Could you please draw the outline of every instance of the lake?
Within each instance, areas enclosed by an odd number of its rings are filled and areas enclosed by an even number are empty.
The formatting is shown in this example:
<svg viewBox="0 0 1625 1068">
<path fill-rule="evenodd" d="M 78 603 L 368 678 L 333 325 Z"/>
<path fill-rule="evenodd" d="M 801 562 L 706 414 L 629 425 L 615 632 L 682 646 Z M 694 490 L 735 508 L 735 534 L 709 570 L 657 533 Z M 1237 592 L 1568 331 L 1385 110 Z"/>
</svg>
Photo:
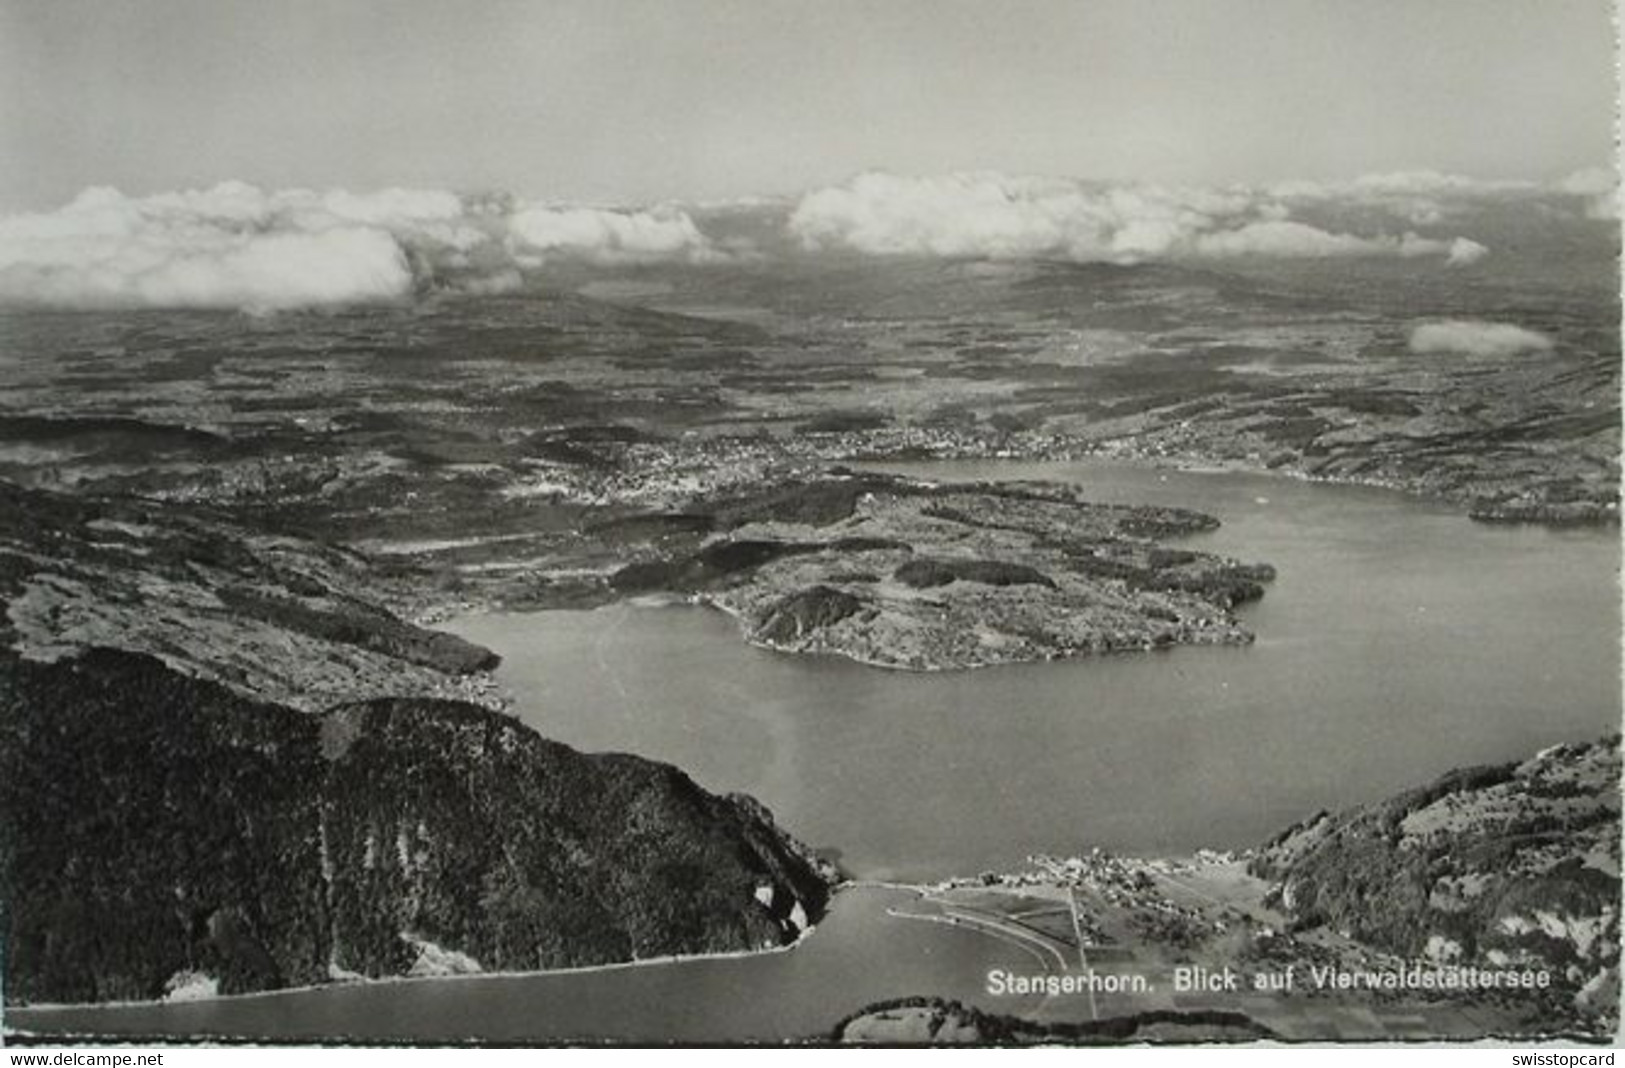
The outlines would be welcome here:
<svg viewBox="0 0 1625 1068">
<path fill-rule="evenodd" d="M 618 605 L 593 611 L 482 615 L 455 621 L 454 630 L 503 654 L 500 676 L 519 698 L 515 712 L 542 733 L 586 750 L 622 750 L 676 763 L 711 790 L 755 793 L 798 837 L 838 852 L 848 870 L 868 877 L 927 878 L 1017 865 L 1029 851 L 1068 853 L 1097 846 L 1148 854 L 1251 845 L 1311 811 L 1375 799 L 1463 764 L 1513 759 L 1555 742 L 1593 738 L 1619 726 L 1618 531 L 1477 525 L 1450 508 L 1385 491 L 1230 473 L 1163 472 L 1129 464 L 1094 462 L 887 465 L 886 469 L 942 480 L 1040 477 L 1077 483 L 1097 501 L 1175 504 L 1214 513 L 1224 526 L 1184 543 L 1277 566 L 1266 598 L 1243 611 L 1259 639 L 1252 647 L 1196 648 L 953 673 L 909 674 L 749 648 L 730 619 L 702 608 Z M 11 1012 L 9 1026 L 104 1032 L 514 1042 L 569 1038 L 772 1039 L 820 1034 L 845 1013 L 882 997 L 934 993 L 1016 1013 L 1029 1006 L 980 993 L 987 968 L 1034 966 L 1018 948 L 966 930 L 887 916 L 906 894 L 872 887 L 844 892 L 810 940 L 788 953 L 544 975 L 369 984 L 177 1005 Z"/>
<path fill-rule="evenodd" d="M 1123 462 L 935 463 L 885 467 L 938 480 L 1046 478 L 1075 483 L 1093 500 L 1187 506 L 1219 516 L 1223 526 L 1181 543 L 1277 566 L 1265 599 L 1241 611 L 1259 640 L 1250 647 L 1189 648 L 947 673 L 908 673 L 758 649 L 741 642 L 735 622 L 709 608 L 616 605 L 588 612 L 480 615 L 453 622 L 451 629 L 502 654 L 500 676 L 517 695 L 516 713 L 541 733 L 587 751 L 620 750 L 673 762 L 711 790 L 753 793 L 804 841 L 839 850 L 844 866 L 862 876 L 915 879 L 1008 867 L 1034 851 L 1067 852 L 1099 846 L 1138 854 L 1243 847 L 1314 811 L 1378 798 L 1461 765 L 1510 759 L 1559 741 L 1588 739 L 1616 728 L 1620 718 L 1618 532 L 1478 524 L 1448 507 L 1388 491 L 1232 473 L 1165 472 Z"/>
<path fill-rule="evenodd" d="M 537 975 L 491 976 L 367 983 L 186 1003 L 8 1012 L 8 1028 L 124 1035 L 213 1035 L 290 1041 L 347 1038 L 376 1041 L 520 1043 L 592 1039 L 626 1042 L 776 1041 L 824 1036 L 841 1017 L 874 1002 L 908 993 L 935 992 L 1011 1012 L 1032 1011 L 1041 997 L 991 997 L 982 990 L 989 968 L 1037 971 L 1039 964 L 1028 951 L 965 928 L 888 916 L 886 909 L 913 901 L 911 891 L 868 887 L 842 891 L 822 924 L 793 951 Z"/>
</svg>

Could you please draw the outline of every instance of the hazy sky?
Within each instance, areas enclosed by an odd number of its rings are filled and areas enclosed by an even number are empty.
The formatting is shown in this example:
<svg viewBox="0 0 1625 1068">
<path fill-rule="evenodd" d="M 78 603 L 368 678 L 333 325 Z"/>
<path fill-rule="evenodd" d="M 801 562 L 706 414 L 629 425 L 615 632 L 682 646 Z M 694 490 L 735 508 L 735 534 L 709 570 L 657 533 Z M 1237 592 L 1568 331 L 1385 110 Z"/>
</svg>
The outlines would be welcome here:
<svg viewBox="0 0 1625 1068">
<path fill-rule="evenodd" d="M 110 184 L 134 195 L 237 178 L 266 186 L 504 188 L 525 196 L 613 202 L 801 191 L 872 167 L 911 173 L 977 169 L 1198 183 L 1344 176 L 1423 167 L 1486 176 L 1550 177 L 1613 158 L 1614 36 L 1608 0 L 524 0 L 0 0 L 0 210 L 52 207 L 89 185 Z"/>
</svg>

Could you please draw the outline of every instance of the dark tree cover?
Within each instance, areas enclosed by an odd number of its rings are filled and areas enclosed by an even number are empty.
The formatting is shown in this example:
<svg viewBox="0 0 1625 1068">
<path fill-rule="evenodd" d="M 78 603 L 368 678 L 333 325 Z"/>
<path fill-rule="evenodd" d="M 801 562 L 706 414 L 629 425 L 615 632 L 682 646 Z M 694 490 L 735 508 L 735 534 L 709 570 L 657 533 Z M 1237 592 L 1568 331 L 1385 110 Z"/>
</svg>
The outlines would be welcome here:
<svg viewBox="0 0 1625 1068">
<path fill-rule="evenodd" d="M 812 920 L 826 903 L 830 874 L 777 829 L 764 809 L 749 800 L 709 795 L 675 768 L 625 755 L 586 755 L 543 739 L 512 718 L 459 702 L 416 699 L 370 701 L 315 716 L 247 699 L 211 682 L 189 678 L 142 654 L 97 650 L 49 665 L 6 656 L 0 665 L 0 896 L 4 904 L 5 990 L 11 1004 L 155 998 L 178 971 L 199 970 L 218 978 L 225 993 L 325 981 L 331 966 L 371 976 L 400 974 L 417 958 L 406 933 L 473 957 L 489 970 L 552 967 L 781 944 L 798 934 L 787 918 L 798 901 Z M 755 898 L 762 885 L 774 888 L 770 908 Z"/>
<path fill-rule="evenodd" d="M 1406 956 L 1421 956 L 1434 935 L 1456 942 L 1466 960 L 1482 960 L 1494 950 L 1511 959 L 1540 961 L 1561 985 L 1572 985 L 1571 966 L 1584 977 L 1617 965 L 1617 920 L 1621 889 L 1619 878 L 1585 862 L 1587 851 L 1617 854 L 1619 830 L 1618 736 L 1591 745 L 1563 746 L 1529 762 L 1463 768 L 1383 801 L 1333 815 L 1319 813 L 1266 842 L 1252 862 L 1252 873 L 1275 881 L 1298 930 L 1326 924 L 1374 946 Z M 1523 928 L 1536 913 L 1598 922 L 1615 933 L 1584 943 Z M 1407 818 L 1437 804 L 1456 814 L 1448 830 L 1407 829 Z M 1448 888 L 1469 879 L 1473 892 L 1456 896 Z"/>
<path fill-rule="evenodd" d="M 818 585 L 786 596 L 771 608 L 756 631 L 757 638 L 777 643 L 788 642 L 852 616 L 863 609 L 864 602 L 852 594 L 824 585 Z"/>
<path fill-rule="evenodd" d="M 920 558 L 907 561 L 895 570 L 894 576 L 897 580 L 913 588 L 928 588 L 945 585 L 958 580 L 995 586 L 1034 585 L 1055 588 L 1055 581 L 1029 565 L 987 560 L 932 559 Z"/>
</svg>

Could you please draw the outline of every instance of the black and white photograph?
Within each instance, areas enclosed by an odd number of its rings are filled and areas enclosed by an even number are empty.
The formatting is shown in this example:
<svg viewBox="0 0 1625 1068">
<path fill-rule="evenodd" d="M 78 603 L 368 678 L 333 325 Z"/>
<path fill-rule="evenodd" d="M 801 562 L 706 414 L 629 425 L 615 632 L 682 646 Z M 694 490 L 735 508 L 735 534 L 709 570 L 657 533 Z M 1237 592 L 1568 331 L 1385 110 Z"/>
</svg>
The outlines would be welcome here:
<svg viewBox="0 0 1625 1068">
<path fill-rule="evenodd" d="M 1591 0 L 0 0 L 0 1044 L 19 1047 L 910 1047 L 1395 1045 L 1611 1046 L 1621 1022 L 1621 305 L 1616 6 Z"/>
</svg>

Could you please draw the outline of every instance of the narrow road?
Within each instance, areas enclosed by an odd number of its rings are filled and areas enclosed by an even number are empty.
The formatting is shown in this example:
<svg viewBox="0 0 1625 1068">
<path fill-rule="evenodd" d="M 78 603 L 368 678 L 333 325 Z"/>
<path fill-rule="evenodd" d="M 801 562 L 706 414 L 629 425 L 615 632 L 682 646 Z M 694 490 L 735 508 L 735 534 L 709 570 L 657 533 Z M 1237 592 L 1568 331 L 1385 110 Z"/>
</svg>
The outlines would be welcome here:
<svg viewBox="0 0 1625 1068">
<path fill-rule="evenodd" d="M 1078 904 L 1075 893 L 1075 888 L 1069 884 L 1067 888 L 1071 918 L 1074 931 L 1080 970 L 1083 975 L 1087 976 L 1090 970 L 1085 951 L 1085 943 L 1078 914 Z M 1099 1013 L 1095 992 L 1091 984 L 1088 988 L 1089 1005 L 1092 1020 L 1099 1020 Z"/>
</svg>

